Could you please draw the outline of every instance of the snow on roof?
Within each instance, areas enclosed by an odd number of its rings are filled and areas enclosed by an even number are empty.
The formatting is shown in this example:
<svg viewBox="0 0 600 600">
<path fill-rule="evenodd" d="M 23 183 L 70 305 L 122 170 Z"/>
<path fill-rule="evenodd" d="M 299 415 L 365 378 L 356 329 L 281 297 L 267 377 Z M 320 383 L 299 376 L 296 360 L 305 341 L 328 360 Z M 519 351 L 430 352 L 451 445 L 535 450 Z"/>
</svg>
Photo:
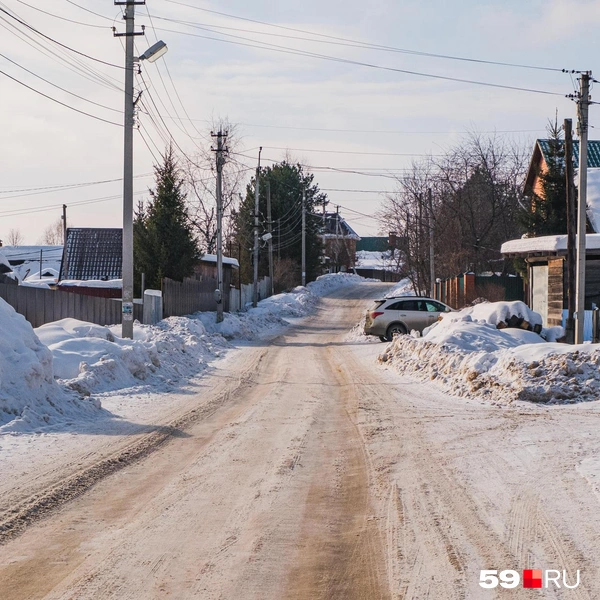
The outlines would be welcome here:
<svg viewBox="0 0 600 600">
<path fill-rule="evenodd" d="M 98 288 L 109 288 L 122 289 L 122 279 L 110 279 L 108 280 L 63 280 L 59 282 L 59 287 L 75 287 Z"/>
<path fill-rule="evenodd" d="M 239 268 L 239 264 L 237 259 L 223 256 L 223 264 L 230 264 L 235 268 Z M 217 263 L 217 256 L 214 254 L 204 254 L 201 259 L 201 261 Z"/>
<path fill-rule="evenodd" d="M 508 241 L 501 245 L 501 253 L 509 255 L 514 254 L 542 253 L 554 254 L 566 252 L 567 246 L 567 235 L 556 235 L 552 236 L 545 236 L 530 238 L 522 238 Z M 586 250 L 596 250 L 600 249 L 600 234 L 586 234 Z"/>
<path fill-rule="evenodd" d="M 39 246 L 4 246 L 0 247 L 0 252 L 10 261 L 35 261 L 39 262 L 41 251 L 44 262 L 61 261 L 63 250 L 63 246 L 37 245 Z"/>
<path fill-rule="evenodd" d="M 594 231 L 600 233 L 600 168 L 588 168 L 587 175 L 587 216 Z"/>
</svg>

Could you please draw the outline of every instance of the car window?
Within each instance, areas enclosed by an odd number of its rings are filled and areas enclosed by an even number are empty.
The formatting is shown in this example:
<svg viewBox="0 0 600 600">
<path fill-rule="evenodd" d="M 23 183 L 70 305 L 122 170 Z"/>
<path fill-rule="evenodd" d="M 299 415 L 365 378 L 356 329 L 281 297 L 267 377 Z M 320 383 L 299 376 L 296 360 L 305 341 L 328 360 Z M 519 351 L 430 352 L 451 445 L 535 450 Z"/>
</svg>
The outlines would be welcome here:
<svg viewBox="0 0 600 600">
<path fill-rule="evenodd" d="M 403 308 L 403 302 L 396 302 L 390 305 L 391 306 L 386 307 L 386 310 L 407 310 Z"/>
<path fill-rule="evenodd" d="M 410 311 L 418 311 L 420 302 L 415 300 L 406 300 L 399 303 L 401 306 L 399 310 Z"/>
<path fill-rule="evenodd" d="M 426 304 L 426 310 L 429 312 L 444 312 L 444 309 L 445 310 L 443 306 L 435 302 L 428 301 L 424 304 Z"/>
</svg>

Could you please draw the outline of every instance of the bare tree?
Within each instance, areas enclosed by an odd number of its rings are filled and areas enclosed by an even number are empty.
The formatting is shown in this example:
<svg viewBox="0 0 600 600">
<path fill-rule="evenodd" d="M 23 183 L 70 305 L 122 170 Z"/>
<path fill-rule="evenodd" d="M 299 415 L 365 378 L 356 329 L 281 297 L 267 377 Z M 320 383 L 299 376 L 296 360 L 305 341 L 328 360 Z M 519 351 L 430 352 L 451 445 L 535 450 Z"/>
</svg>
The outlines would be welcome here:
<svg viewBox="0 0 600 600">
<path fill-rule="evenodd" d="M 409 172 L 397 181 L 397 191 L 386 198 L 379 216 L 388 228 L 395 228 L 403 244 L 404 272 L 411 280 L 417 293 L 424 293 L 430 288 L 429 235 L 431 225 L 434 233 L 436 273 L 438 277 L 450 277 L 466 271 L 499 271 L 504 266 L 499 247 L 505 241 L 521 234 L 518 216 L 520 204 L 521 186 L 527 164 L 527 151 L 501 138 L 469 134 L 463 142 L 445 153 L 439 159 L 428 158 L 413 165 Z M 428 202 L 428 189 L 432 189 L 432 204 Z"/>
<path fill-rule="evenodd" d="M 64 245 L 64 238 L 63 223 L 62 218 L 58 218 L 55 222 L 47 227 L 38 243 L 42 245 Z"/>
<path fill-rule="evenodd" d="M 214 142 L 212 138 L 207 135 L 205 146 L 184 166 L 187 183 L 190 189 L 190 193 L 188 197 L 190 219 L 197 233 L 200 247 L 204 252 L 212 254 L 216 252 L 217 223 L 216 202 L 216 168 L 215 153 L 211 148 Z M 248 170 L 246 166 L 237 160 L 236 153 L 242 143 L 237 131 L 237 126 L 231 123 L 226 119 L 215 120 L 212 128 L 213 132 L 221 131 L 227 134 L 226 145 L 228 153 L 222 175 L 223 233 L 223 239 L 231 238 L 232 228 L 232 221 L 231 217 L 235 209 Z"/>
<path fill-rule="evenodd" d="M 7 239 L 7 244 L 10 246 L 19 246 L 23 244 L 24 238 L 20 230 L 19 229 L 11 228 L 9 231 Z"/>
</svg>

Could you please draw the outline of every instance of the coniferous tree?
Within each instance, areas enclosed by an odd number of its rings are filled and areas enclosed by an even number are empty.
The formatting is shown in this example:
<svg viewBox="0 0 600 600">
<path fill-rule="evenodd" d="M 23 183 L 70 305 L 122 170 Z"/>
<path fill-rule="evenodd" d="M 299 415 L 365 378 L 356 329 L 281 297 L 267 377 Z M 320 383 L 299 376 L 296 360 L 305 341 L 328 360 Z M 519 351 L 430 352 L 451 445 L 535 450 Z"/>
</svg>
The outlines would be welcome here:
<svg viewBox="0 0 600 600">
<path fill-rule="evenodd" d="M 275 284 L 278 291 L 301 283 L 301 252 L 302 190 L 305 189 L 306 207 L 306 273 L 307 281 L 313 281 L 320 273 L 322 246 L 319 233 L 323 218 L 316 213 L 321 211 L 327 197 L 314 182 L 314 175 L 304 173 L 301 164 L 291 164 L 285 160 L 261 171 L 259 207 L 260 231 L 261 237 L 267 230 L 267 210 L 266 206 L 267 182 L 270 186 L 272 227 L 275 270 Z M 235 239 L 240 250 L 241 277 L 243 282 L 250 283 L 253 278 L 253 235 L 255 196 L 255 179 L 247 186 L 246 195 L 235 215 Z M 268 260 L 266 244 L 261 244 L 259 263 L 259 278 L 268 275 Z"/>
<path fill-rule="evenodd" d="M 134 261 L 137 283 L 140 279 L 141 273 L 145 273 L 147 288 L 161 289 L 161 279 L 165 277 L 180 281 L 185 277 L 192 275 L 194 267 L 200 256 L 198 248 L 189 219 L 185 200 L 184 183 L 172 147 L 169 147 L 164 155 L 162 164 L 154 167 L 155 173 L 155 189 L 150 191 L 151 198 L 146 207 L 139 206 L 134 222 Z"/>
<path fill-rule="evenodd" d="M 547 169 L 539 175 L 541 183 L 541 190 L 539 194 L 532 191 L 530 199 L 530 205 L 521 212 L 521 222 L 531 236 L 536 236 L 566 234 L 567 230 L 566 187 L 565 160 L 565 147 L 561 132 L 561 128 L 556 121 L 548 125 L 548 139 L 543 143 L 547 144 L 547 149 L 544 155 L 546 162 Z"/>
</svg>

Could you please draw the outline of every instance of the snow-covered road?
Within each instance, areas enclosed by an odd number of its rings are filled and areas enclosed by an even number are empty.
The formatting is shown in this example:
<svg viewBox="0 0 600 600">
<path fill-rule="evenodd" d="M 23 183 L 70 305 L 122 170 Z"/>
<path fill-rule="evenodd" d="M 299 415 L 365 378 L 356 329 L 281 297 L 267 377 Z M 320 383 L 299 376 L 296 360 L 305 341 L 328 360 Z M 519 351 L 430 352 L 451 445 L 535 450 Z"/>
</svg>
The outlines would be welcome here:
<svg viewBox="0 0 600 600">
<path fill-rule="evenodd" d="M 600 447 L 598 403 L 546 406 L 515 402 L 506 406 L 450 396 L 432 383 L 414 381 L 375 361 L 384 344 L 355 343 L 347 333 L 363 314 L 368 299 L 380 295 L 387 285 L 363 284 L 340 289 L 323 300 L 317 313 L 276 338 L 239 348 L 165 407 L 161 417 L 155 408 L 146 430 L 121 428 L 120 435 L 88 435 L 62 453 L 59 441 L 45 448 L 48 457 L 11 470 L 11 481 L 0 481 L 0 591 L 10 600 L 33 599 L 273 598 L 313 599 L 317 598 L 470 599 L 505 597 L 600 598 L 600 524 L 597 519 L 600 483 L 593 480 Z M 576 590 L 484 590 L 478 585 L 480 569 L 565 569 L 570 585 L 581 571 L 581 584 Z"/>
</svg>

